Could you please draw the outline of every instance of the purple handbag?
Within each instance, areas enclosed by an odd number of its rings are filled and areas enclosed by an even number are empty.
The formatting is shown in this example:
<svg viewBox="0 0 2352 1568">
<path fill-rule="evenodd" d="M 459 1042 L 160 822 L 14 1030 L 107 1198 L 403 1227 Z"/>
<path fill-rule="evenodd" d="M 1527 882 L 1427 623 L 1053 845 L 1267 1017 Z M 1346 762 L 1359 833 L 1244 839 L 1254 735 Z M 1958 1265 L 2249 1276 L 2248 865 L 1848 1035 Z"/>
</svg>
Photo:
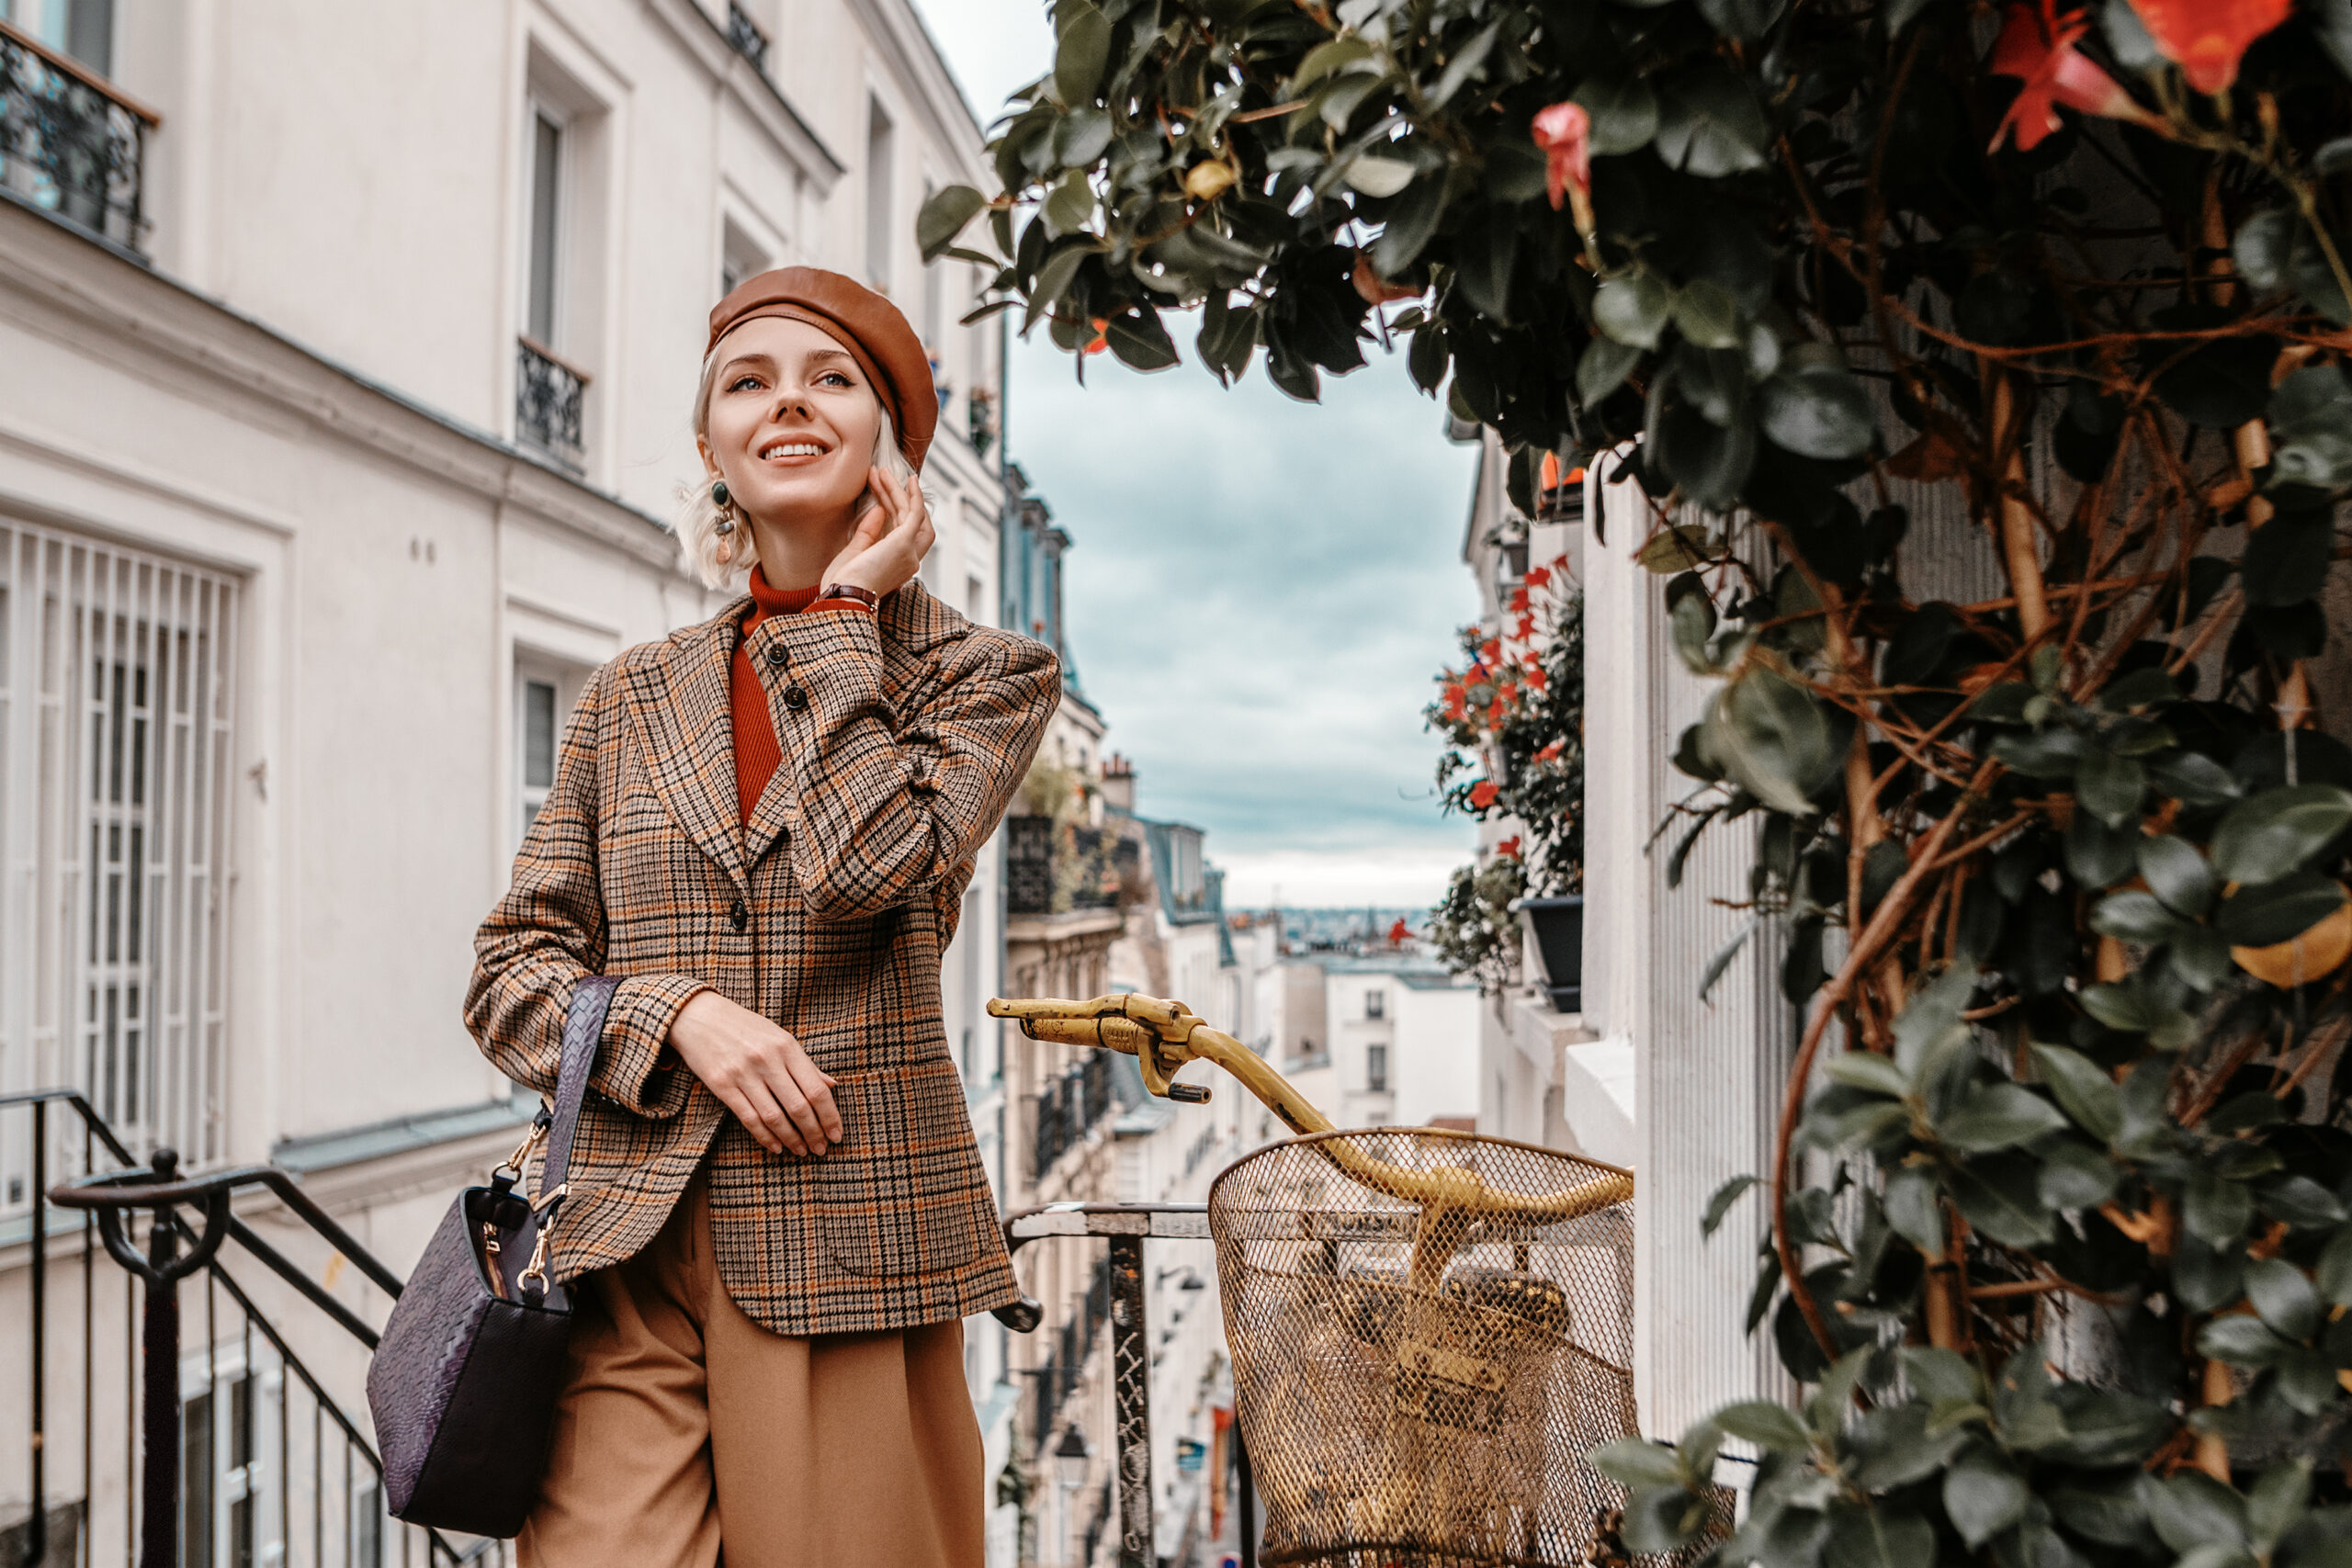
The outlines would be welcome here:
<svg viewBox="0 0 2352 1568">
<path fill-rule="evenodd" d="M 431 1239 L 392 1310 L 369 1369 L 366 1386 L 380 1450 L 387 1503 L 391 1516 L 413 1524 L 489 1537 L 514 1537 L 536 1502 L 544 1469 L 549 1427 L 565 1376 L 571 1299 L 545 1271 L 548 1238 L 567 1190 L 566 1175 L 577 1120 L 616 978 L 586 976 L 577 983 L 568 1011 L 553 1105 L 540 1110 L 523 1145 L 481 1186 L 462 1191 Z M 546 1147 L 536 1197 L 514 1191 L 532 1149 L 543 1137 Z"/>
</svg>

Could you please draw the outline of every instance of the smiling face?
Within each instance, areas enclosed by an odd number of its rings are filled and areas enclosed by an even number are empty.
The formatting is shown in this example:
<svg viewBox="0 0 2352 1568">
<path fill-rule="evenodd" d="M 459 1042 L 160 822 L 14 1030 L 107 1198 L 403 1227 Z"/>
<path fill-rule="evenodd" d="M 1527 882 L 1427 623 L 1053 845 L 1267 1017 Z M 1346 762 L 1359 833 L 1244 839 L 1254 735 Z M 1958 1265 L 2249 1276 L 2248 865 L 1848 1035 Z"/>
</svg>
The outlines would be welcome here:
<svg viewBox="0 0 2352 1568">
<path fill-rule="evenodd" d="M 868 378 L 839 341 L 815 325 L 797 320 L 756 317 L 736 327 L 719 343 L 700 446 L 707 469 L 725 479 L 736 504 L 756 522 L 781 527 L 847 525 L 867 484 L 883 421 L 880 400 Z"/>
</svg>

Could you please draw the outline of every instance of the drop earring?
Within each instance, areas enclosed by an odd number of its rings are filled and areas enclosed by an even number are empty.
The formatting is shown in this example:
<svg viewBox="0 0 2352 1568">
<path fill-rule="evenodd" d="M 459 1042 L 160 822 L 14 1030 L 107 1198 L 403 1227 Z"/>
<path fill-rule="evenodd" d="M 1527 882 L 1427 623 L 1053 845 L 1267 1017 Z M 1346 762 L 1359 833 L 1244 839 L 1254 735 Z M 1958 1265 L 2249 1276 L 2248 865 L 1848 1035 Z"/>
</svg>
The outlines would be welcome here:
<svg viewBox="0 0 2352 1568">
<path fill-rule="evenodd" d="M 737 525 L 731 508 L 731 495 L 724 479 L 714 479 L 710 488 L 710 500 L 719 513 L 716 525 L 718 540 L 715 554 L 718 564 L 722 567 L 730 566 L 735 553 L 734 539 Z"/>
</svg>

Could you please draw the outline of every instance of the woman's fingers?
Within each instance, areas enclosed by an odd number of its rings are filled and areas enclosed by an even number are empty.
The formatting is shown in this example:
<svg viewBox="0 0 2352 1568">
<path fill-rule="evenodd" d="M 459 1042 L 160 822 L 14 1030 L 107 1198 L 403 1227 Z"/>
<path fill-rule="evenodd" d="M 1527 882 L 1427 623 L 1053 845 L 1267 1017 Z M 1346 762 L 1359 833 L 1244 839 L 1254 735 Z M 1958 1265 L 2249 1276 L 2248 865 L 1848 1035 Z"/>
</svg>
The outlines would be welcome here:
<svg viewBox="0 0 2352 1568">
<path fill-rule="evenodd" d="M 771 1154 L 784 1153 L 788 1146 L 784 1134 L 797 1135 L 758 1078 L 713 1086 L 714 1091 L 756 1141 Z"/>
<path fill-rule="evenodd" d="M 787 1059 L 787 1065 L 807 1101 L 825 1144 L 840 1143 L 844 1128 L 831 1090 L 834 1080 L 817 1067 L 803 1049 L 796 1048 Z"/>
</svg>

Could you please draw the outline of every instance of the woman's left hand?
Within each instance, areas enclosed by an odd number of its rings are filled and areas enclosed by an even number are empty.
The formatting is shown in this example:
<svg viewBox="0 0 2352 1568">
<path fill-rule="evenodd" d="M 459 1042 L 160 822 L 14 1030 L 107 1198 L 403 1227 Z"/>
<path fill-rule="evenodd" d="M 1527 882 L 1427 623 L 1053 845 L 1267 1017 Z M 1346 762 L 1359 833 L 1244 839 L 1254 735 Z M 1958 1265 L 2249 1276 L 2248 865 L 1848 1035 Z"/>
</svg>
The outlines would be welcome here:
<svg viewBox="0 0 2352 1568">
<path fill-rule="evenodd" d="M 936 536 L 917 478 L 910 476 L 899 486 L 877 467 L 870 470 L 868 489 L 877 501 L 860 520 L 848 544 L 834 558 L 822 579 L 824 584 L 845 583 L 864 587 L 878 595 L 888 595 L 914 577 Z"/>
</svg>

